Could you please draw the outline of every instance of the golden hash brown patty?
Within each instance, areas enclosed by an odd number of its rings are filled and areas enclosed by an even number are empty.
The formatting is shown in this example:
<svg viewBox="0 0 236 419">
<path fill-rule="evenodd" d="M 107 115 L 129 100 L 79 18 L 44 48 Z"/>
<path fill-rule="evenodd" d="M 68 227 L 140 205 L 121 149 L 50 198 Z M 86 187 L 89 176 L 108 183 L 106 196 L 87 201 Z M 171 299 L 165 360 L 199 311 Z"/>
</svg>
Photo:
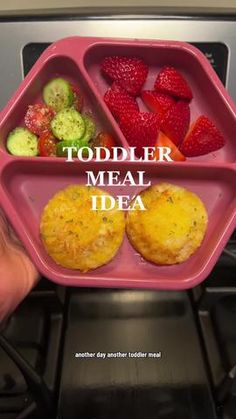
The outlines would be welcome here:
<svg viewBox="0 0 236 419">
<path fill-rule="evenodd" d="M 186 261 L 198 248 L 201 244 L 206 231 L 208 220 L 208 216 L 204 204 L 197 195 L 181 187 L 166 183 L 161 183 L 150 187 L 140 193 L 146 211 L 137 210 L 129 211 L 127 218 L 126 228 L 129 239 L 134 248 L 147 260 L 159 265 L 168 265 L 180 263 Z"/>
<path fill-rule="evenodd" d="M 118 210 L 117 206 L 113 209 L 108 211 L 92 210 L 92 195 L 108 195 L 107 193 L 98 188 L 78 185 L 73 185 L 55 194 L 45 207 L 42 214 L 40 228 L 42 240 L 48 254 L 52 257 L 55 262 L 64 267 L 72 269 L 78 269 L 84 272 L 98 267 L 108 263 L 116 254 L 123 240 L 125 228 L 125 223 L 123 211 Z"/>
</svg>

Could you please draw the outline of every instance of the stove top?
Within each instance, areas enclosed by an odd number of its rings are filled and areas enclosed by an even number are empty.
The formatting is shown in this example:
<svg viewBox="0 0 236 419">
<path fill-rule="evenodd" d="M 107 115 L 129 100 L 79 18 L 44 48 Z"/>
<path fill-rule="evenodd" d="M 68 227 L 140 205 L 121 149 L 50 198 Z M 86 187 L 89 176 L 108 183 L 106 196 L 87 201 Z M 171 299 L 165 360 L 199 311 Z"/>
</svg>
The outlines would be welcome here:
<svg viewBox="0 0 236 419">
<path fill-rule="evenodd" d="M 236 59 L 233 53 L 236 49 L 236 39 L 234 35 L 236 31 L 236 20 L 224 18 L 181 17 L 165 16 L 110 16 L 95 16 L 75 18 L 35 18 L 12 21 L 0 18 L 1 79 L 1 87 L 0 108 L 4 105 L 20 82 L 24 74 L 24 49 L 29 44 L 42 44 L 49 43 L 64 37 L 76 35 L 97 37 L 102 36 L 131 38 L 154 39 L 172 39 L 202 44 L 201 48 L 215 67 L 232 96 L 236 101 L 236 87 L 235 83 Z M 32 58 L 38 57 L 34 53 L 31 48 Z"/>
<path fill-rule="evenodd" d="M 235 383 L 236 367 L 236 258 L 235 260 L 236 236 L 234 233 L 211 274 L 202 285 L 188 292 L 170 292 L 100 289 L 68 289 L 56 286 L 44 278 L 11 317 L 0 335 L 0 419 L 25 418 L 72 419 L 76 418 L 91 419 L 155 419 L 236 419 L 236 387 Z M 97 36 L 116 36 L 175 39 L 191 41 L 204 52 L 232 95 L 236 100 L 236 87 L 235 83 L 236 63 L 232 54 L 236 47 L 236 21 L 191 18 L 131 17 L 110 16 L 78 19 L 9 21 L 0 22 L 1 70 L 1 91 L 0 106 L 4 104 L 17 85 L 49 43 L 59 38 L 72 35 Z"/>
</svg>

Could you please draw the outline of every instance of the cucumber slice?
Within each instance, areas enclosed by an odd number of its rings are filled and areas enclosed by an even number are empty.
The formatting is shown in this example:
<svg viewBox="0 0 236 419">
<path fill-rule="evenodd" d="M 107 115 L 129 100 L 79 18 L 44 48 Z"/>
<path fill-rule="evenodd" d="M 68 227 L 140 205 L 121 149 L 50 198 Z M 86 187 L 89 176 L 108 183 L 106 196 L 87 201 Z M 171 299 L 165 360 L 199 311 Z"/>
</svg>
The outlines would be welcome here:
<svg viewBox="0 0 236 419">
<path fill-rule="evenodd" d="M 82 138 L 84 134 L 85 130 L 85 123 L 81 114 L 73 108 L 63 109 L 55 116 L 51 122 L 51 128 L 54 135 L 58 139 L 67 141 L 72 140 L 78 140 Z"/>
<path fill-rule="evenodd" d="M 85 132 L 82 138 L 88 142 L 94 137 L 96 130 L 96 126 L 94 121 L 90 115 L 85 114 L 83 115 L 82 116 L 85 123 Z"/>
<path fill-rule="evenodd" d="M 24 156 L 33 157 L 38 155 L 38 137 L 27 129 L 22 127 L 16 127 L 8 136 L 6 145 L 8 150 L 12 155 L 19 156 Z"/>
<path fill-rule="evenodd" d="M 70 83 L 66 80 L 62 78 L 55 78 L 45 85 L 43 91 L 43 98 L 46 104 L 50 106 L 56 110 L 56 112 L 58 112 L 63 109 L 69 107 L 73 104 L 74 96 Z"/>
<path fill-rule="evenodd" d="M 87 141 L 83 139 L 79 140 L 73 141 L 61 141 L 57 144 L 56 149 L 56 153 L 58 157 L 67 157 L 67 150 L 62 151 L 64 147 L 76 147 L 77 150 L 73 150 L 72 152 L 72 156 L 75 157 L 77 156 L 77 152 L 79 148 L 85 147 L 89 147 L 89 145 Z M 83 152 L 83 156 L 87 156 L 88 154 L 87 150 L 84 150 Z"/>
</svg>

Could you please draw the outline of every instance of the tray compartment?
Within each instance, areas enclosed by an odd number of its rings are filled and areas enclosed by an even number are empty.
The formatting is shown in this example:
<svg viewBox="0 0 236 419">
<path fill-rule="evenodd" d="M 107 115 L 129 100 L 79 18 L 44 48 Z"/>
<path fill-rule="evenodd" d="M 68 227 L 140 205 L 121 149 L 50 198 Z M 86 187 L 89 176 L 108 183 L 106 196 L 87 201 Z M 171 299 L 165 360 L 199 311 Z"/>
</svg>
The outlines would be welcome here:
<svg viewBox="0 0 236 419">
<path fill-rule="evenodd" d="M 23 82 L 20 90 L 15 101 L 9 108 L 7 113 L 5 113 L 4 118 L 0 124 L 0 148 L 4 151 L 8 152 L 5 147 L 5 141 L 9 132 L 18 126 L 24 126 L 24 117 L 29 105 L 43 101 L 42 96 L 42 90 L 45 84 L 51 79 L 55 77 L 63 77 L 71 82 L 79 84 L 84 100 L 83 112 L 92 112 L 97 126 L 97 132 L 104 131 L 110 132 L 114 137 L 118 146 L 123 146 L 123 144 L 116 132 L 110 120 L 108 119 L 82 74 L 78 65 L 71 57 L 60 55 L 52 56 L 50 55 L 46 60 L 46 61 L 40 64 L 35 76 L 31 77 L 32 73 Z"/>
<path fill-rule="evenodd" d="M 102 163 L 65 164 L 56 161 L 52 164 L 46 161 L 32 161 L 26 159 L 10 162 L 2 172 L 1 179 L 2 188 L 6 197 L 4 207 L 6 214 L 10 214 L 11 221 L 25 244 L 34 261 L 42 273 L 57 283 L 80 286 L 104 286 L 177 289 L 188 288 L 200 282 L 210 271 L 221 252 L 235 225 L 236 217 L 236 205 L 235 192 L 236 172 L 228 168 L 199 167 L 172 165 L 165 164 L 161 165 L 145 164 L 125 162 L 121 164 L 113 162 L 112 170 L 119 170 L 122 178 L 129 169 L 137 180 L 135 173 L 139 170 L 144 170 L 146 181 L 151 180 L 153 184 L 165 181 L 186 187 L 198 194 L 206 205 L 209 217 L 208 230 L 202 246 L 189 260 L 182 264 L 165 267 L 160 267 L 145 261 L 136 253 L 126 238 L 118 254 L 113 261 L 103 267 L 84 274 L 77 271 L 62 268 L 55 264 L 45 251 L 42 245 L 39 235 L 39 226 L 40 216 L 45 205 L 53 194 L 70 184 L 86 184 L 87 180 L 85 171 L 92 170 L 95 174 L 100 170 L 111 170 L 110 162 Z M 135 195 L 145 187 L 136 186 L 102 187 L 114 196 L 124 194 Z"/>
<path fill-rule="evenodd" d="M 226 140 L 226 144 L 222 149 L 210 154 L 194 158 L 188 159 L 190 163 L 194 161 L 201 162 L 236 162 L 236 143 L 235 139 L 236 121 L 235 105 L 228 94 L 221 82 L 204 55 L 194 47 L 186 43 L 169 41 L 138 41 L 134 42 L 126 41 L 114 42 L 102 40 L 94 43 L 85 51 L 84 58 L 84 66 L 95 88 L 100 94 L 102 98 L 105 92 L 111 84 L 107 80 L 101 73 L 101 63 L 104 57 L 112 55 L 137 56 L 142 58 L 149 65 L 149 74 L 143 89 L 153 89 L 154 82 L 159 71 L 162 66 L 168 64 L 175 66 L 186 78 L 192 89 L 194 97 L 190 105 L 191 111 L 191 122 L 195 121 L 198 116 L 202 114 L 206 115 L 211 118 L 222 132 Z M 138 98 L 139 105 L 141 110 L 146 110 L 142 100 Z"/>
</svg>

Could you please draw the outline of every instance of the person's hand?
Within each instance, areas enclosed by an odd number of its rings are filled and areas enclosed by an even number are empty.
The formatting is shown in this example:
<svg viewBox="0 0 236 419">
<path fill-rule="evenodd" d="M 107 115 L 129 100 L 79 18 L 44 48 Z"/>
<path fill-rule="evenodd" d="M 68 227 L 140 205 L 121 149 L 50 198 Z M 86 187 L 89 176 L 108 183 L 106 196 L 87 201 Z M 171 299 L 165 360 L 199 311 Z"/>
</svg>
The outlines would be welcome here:
<svg viewBox="0 0 236 419">
<path fill-rule="evenodd" d="M 0 325 L 15 309 L 18 305 L 26 296 L 39 280 L 39 275 L 37 271 L 20 242 L 8 224 L 5 216 L 0 207 Z"/>
</svg>

